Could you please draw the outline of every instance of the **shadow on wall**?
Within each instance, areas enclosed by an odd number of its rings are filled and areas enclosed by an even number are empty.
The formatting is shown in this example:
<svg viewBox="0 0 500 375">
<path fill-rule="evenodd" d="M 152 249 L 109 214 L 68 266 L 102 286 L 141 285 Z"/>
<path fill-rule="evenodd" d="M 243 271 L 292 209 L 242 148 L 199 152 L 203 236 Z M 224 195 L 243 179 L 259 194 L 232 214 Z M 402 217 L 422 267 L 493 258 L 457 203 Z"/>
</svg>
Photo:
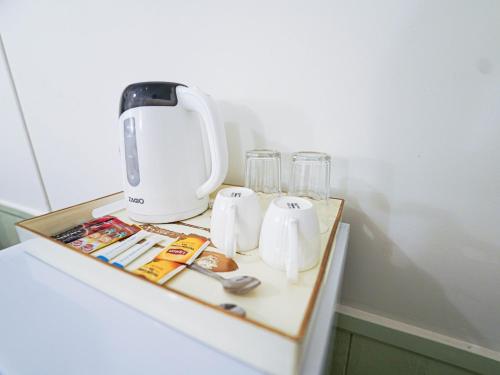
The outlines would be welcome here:
<svg viewBox="0 0 500 375">
<path fill-rule="evenodd" d="M 474 343 L 481 337 L 483 346 L 488 341 L 454 305 L 436 279 L 412 261 L 399 246 L 386 235 L 389 225 L 388 220 L 397 217 L 410 217 L 429 221 L 434 230 L 422 240 L 422 248 L 416 256 L 420 259 L 428 259 L 438 265 L 442 262 L 449 262 L 449 252 L 445 254 L 434 253 L 435 244 L 448 242 L 448 248 L 458 249 L 465 244 L 486 249 L 491 246 L 467 235 L 463 228 L 456 224 L 451 216 L 442 211 L 413 203 L 399 204 L 397 209 L 392 209 L 384 194 L 374 190 L 370 187 L 363 191 L 350 192 L 346 197 L 346 207 L 343 220 L 351 224 L 351 234 L 342 293 L 343 303 L 390 318 L 418 326 L 425 322 L 429 324 L 425 328 L 446 335 L 453 331 L 455 337 Z M 442 263 L 447 273 L 454 272 L 448 277 L 463 279 L 467 277 L 467 271 L 456 267 L 446 267 L 446 263 Z M 360 202 L 370 202 L 370 212 L 378 212 L 378 219 L 368 216 Z M 478 317 L 487 310 L 494 311 L 484 305 L 484 301 L 477 301 Z M 449 232 L 455 234 L 451 244 Z M 491 301 L 493 310 L 496 301 Z M 475 296 L 462 296 L 467 299 Z M 443 225 L 447 227 L 443 234 Z M 360 186 L 359 180 L 355 185 Z"/>
<path fill-rule="evenodd" d="M 228 146 L 229 162 L 228 175 L 226 179 L 226 183 L 240 185 L 244 184 L 244 180 L 245 174 L 244 170 L 245 160 L 245 151 L 257 148 L 264 148 L 266 144 L 261 121 L 255 113 L 247 107 L 220 100 L 217 104 L 220 110 L 224 122 Z"/>
<path fill-rule="evenodd" d="M 494 44 L 478 38 L 496 29 L 495 21 L 485 8 L 459 8 L 451 13 L 444 2 L 431 7 L 416 2 L 413 9 L 396 21 L 394 32 L 386 38 L 369 74 L 374 79 L 362 89 L 367 95 L 372 122 L 366 129 L 373 129 L 370 138 L 371 153 L 377 160 L 340 160 L 342 181 L 336 185 L 345 196 L 347 203 L 344 220 L 351 224 L 350 246 L 346 264 L 343 300 L 346 304 L 495 350 L 500 350 L 500 317 L 498 310 L 500 295 L 498 268 L 498 245 L 478 239 L 478 224 L 472 229 L 466 225 L 482 218 L 456 217 L 463 209 L 454 209 L 452 196 L 463 201 L 463 184 L 475 192 L 481 184 L 492 186 L 489 174 L 478 174 L 479 178 L 468 180 L 458 177 L 477 172 L 471 165 L 479 165 L 487 171 L 494 165 L 486 160 L 480 150 L 487 138 L 486 126 L 491 126 L 494 113 L 487 107 L 494 97 L 486 84 L 493 85 L 491 68 L 476 70 L 477 53 L 491 52 Z M 456 162 L 463 152 L 469 152 L 462 165 Z M 486 201 L 490 196 L 484 196 L 477 202 L 486 208 Z M 440 194 L 446 195 L 445 205 L 440 209 Z M 426 158 L 419 159 L 421 150 L 426 152 Z M 392 160 L 391 165 L 379 160 Z"/>
<path fill-rule="evenodd" d="M 226 183 L 243 185 L 245 176 L 245 151 L 255 149 L 271 149 L 280 151 L 281 155 L 281 179 L 282 187 L 286 192 L 291 162 L 290 144 L 299 144 L 304 143 L 303 137 L 300 131 L 286 133 L 286 137 L 278 139 L 272 139 L 266 136 L 266 128 L 256 113 L 249 107 L 225 101 L 218 101 L 217 104 L 224 122 L 228 145 L 229 159 L 229 164 L 228 175 L 226 179 Z M 260 104 L 268 114 L 273 112 L 284 123 L 292 123 L 299 118 L 306 122 L 302 113 L 291 107 L 284 107 L 278 103 L 266 104 Z M 314 143 L 316 136 L 311 129 L 307 139 L 307 144 Z M 292 151 L 302 151 L 309 150 L 309 146 L 304 149 Z M 318 137 L 323 136 L 320 133 Z"/>
</svg>

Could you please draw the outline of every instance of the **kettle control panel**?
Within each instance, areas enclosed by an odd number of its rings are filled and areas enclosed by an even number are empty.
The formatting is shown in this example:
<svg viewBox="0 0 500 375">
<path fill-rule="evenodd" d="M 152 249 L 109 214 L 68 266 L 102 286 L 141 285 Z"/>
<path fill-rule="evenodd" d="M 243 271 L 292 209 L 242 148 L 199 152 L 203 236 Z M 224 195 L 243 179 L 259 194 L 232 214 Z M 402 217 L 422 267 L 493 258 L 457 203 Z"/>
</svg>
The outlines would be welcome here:
<svg viewBox="0 0 500 375">
<path fill-rule="evenodd" d="M 124 150 L 126 167 L 127 179 L 129 184 L 134 187 L 138 185 L 140 181 L 140 176 L 138 158 L 136 136 L 135 121 L 133 117 L 130 117 L 123 120 L 124 132 Z"/>
</svg>

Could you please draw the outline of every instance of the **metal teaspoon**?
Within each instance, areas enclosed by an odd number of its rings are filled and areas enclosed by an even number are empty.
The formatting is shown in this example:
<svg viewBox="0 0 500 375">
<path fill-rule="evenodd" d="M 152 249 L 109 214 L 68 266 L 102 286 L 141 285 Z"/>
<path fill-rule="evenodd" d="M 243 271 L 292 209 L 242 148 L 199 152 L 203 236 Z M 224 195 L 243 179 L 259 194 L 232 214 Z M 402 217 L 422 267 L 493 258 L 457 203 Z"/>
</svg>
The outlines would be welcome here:
<svg viewBox="0 0 500 375">
<path fill-rule="evenodd" d="M 249 292 L 261 284 L 260 280 L 254 277 L 248 276 L 236 276 L 229 278 L 225 278 L 221 276 L 216 273 L 206 269 L 194 263 L 188 266 L 189 269 L 199 272 L 205 275 L 213 278 L 219 281 L 227 292 L 240 295 L 245 294 Z"/>
</svg>

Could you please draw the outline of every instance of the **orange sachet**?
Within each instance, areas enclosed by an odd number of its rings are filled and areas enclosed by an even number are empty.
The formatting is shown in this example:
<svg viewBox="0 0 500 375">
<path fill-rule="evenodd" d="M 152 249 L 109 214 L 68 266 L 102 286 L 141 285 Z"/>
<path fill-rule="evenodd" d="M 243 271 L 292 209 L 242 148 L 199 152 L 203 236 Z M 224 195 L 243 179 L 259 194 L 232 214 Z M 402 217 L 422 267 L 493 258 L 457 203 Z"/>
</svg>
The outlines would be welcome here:
<svg viewBox="0 0 500 375">
<path fill-rule="evenodd" d="M 189 234 L 188 236 L 179 238 L 179 239 L 168 246 L 159 253 L 155 258 L 157 260 L 166 260 L 189 265 L 193 262 L 196 258 L 209 244 L 209 240 L 205 237 L 194 234 Z"/>
<path fill-rule="evenodd" d="M 174 276 L 188 265 L 192 263 L 201 252 L 207 247 L 210 242 L 207 238 L 195 234 L 191 234 L 187 236 L 183 236 L 165 248 L 151 261 L 136 269 L 133 273 L 161 285 Z"/>
<path fill-rule="evenodd" d="M 150 281 L 160 284 L 164 283 L 186 267 L 185 265 L 169 261 L 155 259 L 145 264 L 132 273 L 145 278 Z"/>
</svg>

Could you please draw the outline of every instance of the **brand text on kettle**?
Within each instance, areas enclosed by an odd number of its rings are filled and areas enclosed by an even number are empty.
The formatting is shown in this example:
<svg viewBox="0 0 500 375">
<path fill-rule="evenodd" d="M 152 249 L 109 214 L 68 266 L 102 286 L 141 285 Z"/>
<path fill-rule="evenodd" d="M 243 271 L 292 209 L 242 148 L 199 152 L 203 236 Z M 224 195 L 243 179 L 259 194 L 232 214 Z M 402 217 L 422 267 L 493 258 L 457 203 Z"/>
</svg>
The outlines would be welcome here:
<svg viewBox="0 0 500 375">
<path fill-rule="evenodd" d="M 144 204 L 144 199 L 142 198 L 133 198 L 129 196 L 129 198 L 128 196 L 129 202 L 141 204 Z"/>
</svg>

